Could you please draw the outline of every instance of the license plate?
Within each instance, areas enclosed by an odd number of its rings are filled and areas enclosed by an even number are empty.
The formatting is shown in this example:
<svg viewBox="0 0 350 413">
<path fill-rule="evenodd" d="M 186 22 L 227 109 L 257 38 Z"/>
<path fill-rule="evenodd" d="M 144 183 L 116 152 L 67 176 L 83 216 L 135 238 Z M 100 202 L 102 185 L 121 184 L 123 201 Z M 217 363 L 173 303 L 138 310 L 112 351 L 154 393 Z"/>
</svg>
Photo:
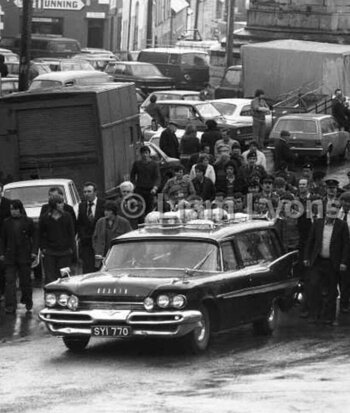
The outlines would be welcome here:
<svg viewBox="0 0 350 413">
<path fill-rule="evenodd" d="M 128 326 L 93 326 L 91 332 L 92 336 L 109 337 L 127 337 L 131 335 L 131 328 Z"/>
</svg>

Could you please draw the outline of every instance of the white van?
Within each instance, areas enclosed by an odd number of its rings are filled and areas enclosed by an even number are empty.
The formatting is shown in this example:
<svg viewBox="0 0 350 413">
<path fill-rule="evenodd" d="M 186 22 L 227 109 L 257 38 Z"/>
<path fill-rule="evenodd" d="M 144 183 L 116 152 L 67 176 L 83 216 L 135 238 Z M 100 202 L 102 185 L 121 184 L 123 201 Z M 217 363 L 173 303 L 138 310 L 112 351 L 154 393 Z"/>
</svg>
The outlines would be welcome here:
<svg viewBox="0 0 350 413">
<path fill-rule="evenodd" d="M 60 87 L 68 87 L 78 85 L 82 85 L 86 86 L 89 85 L 105 83 L 113 81 L 110 76 L 106 73 L 98 71 L 80 71 L 72 71 L 52 72 L 40 75 L 36 77 L 30 85 L 29 90 L 48 89 Z"/>
</svg>

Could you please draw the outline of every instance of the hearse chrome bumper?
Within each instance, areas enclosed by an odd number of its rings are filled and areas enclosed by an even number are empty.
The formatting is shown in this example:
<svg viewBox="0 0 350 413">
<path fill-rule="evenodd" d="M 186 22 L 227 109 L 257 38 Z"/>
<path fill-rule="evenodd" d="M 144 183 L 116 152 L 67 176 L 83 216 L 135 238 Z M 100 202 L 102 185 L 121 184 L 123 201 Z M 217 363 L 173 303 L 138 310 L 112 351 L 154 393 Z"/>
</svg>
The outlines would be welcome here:
<svg viewBox="0 0 350 413">
<path fill-rule="evenodd" d="M 122 310 L 98 310 L 78 311 L 60 310 L 45 308 L 39 312 L 39 319 L 44 321 L 50 333 L 56 336 L 74 336 L 81 335 L 92 336 L 92 327 L 105 326 L 131 327 L 131 332 L 130 336 L 148 336 L 171 337 L 179 337 L 187 334 L 197 327 L 201 326 L 201 320 L 202 316 L 200 311 L 192 310 L 184 310 L 157 312 Z"/>
</svg>

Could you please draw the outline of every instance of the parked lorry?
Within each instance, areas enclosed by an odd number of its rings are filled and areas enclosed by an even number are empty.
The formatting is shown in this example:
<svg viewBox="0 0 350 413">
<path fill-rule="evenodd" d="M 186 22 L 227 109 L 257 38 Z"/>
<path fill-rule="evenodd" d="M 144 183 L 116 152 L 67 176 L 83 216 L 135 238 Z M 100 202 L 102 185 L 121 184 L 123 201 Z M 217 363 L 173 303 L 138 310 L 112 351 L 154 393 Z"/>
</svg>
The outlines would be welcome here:
<svg viewBox="0 0 350 413">
<path fill-rule="evenodd" d="M 341 88 L 345 94 L 350 94 L 350 45 L 332 44 L 308 41 L 290 40 L 278 40 L 274 41 L 244 45 L 241 49 L 243 72 L 243 89 L 245 97 L 253 97 L 256 89 L 263 89 L 267 97 L 274 100 L 282 100 L 294 92 L 303 94 L 311 90 L 318 90 L 319 95 L 332 95 L 337 87 Z"/>
<path fill-rule="evenodd" d="M 15 94 L 0 100 L 0 163 L 3 176 L 9 175 L 15 180 L 54 178 L 68 178 L 73 180 L 80 189 L 85 181 L 95 181 L 101 194 L 106 192 L 128 177 L 132 164 L 135 159 L 140 136 L 139 119 L 134 85 L 124 83 L 74 87 L 33 92 L 26 92 Z"/>
<path fill-rule="evenodd" d="M 336 88 L 340 87 L 345 94 L 350 94 L 350 45 L 331 44 L 316 42 L 293 40 L 277 40 L 265 42 L 249 44 L 241 46 L 242 69 L 238 66 L 233 66 L 227 69 L 221 82 L 221 86 L 217 89 L 215 94 L 216 98 L 229 97 L 253 97 L 256 89 L 263 89 L 270 102 L 282 101 L 292 96 L 303 96 L 311 93 L 320 96 L 331 96 Z"/>
</svg>

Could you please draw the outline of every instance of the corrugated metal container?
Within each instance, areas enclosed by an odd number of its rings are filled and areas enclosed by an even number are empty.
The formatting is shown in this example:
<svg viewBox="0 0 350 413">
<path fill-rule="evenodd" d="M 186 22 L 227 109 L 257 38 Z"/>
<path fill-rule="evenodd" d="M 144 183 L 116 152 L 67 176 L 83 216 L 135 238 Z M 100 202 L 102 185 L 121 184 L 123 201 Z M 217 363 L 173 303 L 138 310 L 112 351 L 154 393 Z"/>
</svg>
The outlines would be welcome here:
<svg viewBox="0 0 350 413">
<path fill-rule="evenodd" d="M 135 158 L 140 137 L 139 130 L 139 119 L 134 84 L 113 84 L 84 87 L 76 87 L 33 93 L 25 92 L 2 99 L 0 103 L 0 115 L 3 121 L 0 130 L 0 146 L 10 141 L 12 150 L 17 147 L 18 169 L 15 174 L 17 179 L 60 177 L 73 179 L 80 188 L 85 181 L 96 182 L 101 192 L 112 188 L 128 177 L 133 162 Z"/>
</svg>

